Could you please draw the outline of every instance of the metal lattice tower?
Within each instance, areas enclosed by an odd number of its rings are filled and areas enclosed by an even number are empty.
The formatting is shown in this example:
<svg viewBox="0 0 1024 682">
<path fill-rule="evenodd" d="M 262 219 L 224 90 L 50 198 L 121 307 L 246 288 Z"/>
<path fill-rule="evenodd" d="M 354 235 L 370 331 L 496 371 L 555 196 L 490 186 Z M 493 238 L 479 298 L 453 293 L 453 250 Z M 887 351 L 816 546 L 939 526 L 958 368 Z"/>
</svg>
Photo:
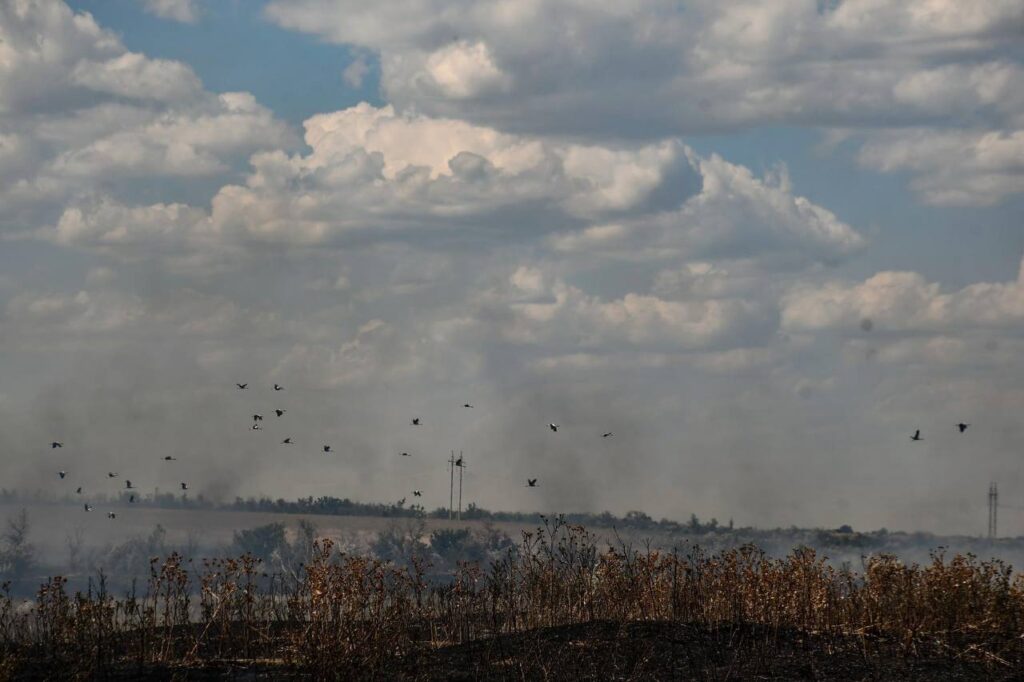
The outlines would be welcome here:
<svg viewBox="0 0 1024 682">
<path fill-rule="evenodd" d="M 993 481 L 990 485 L 988 495 L 988 537 L 991 541 L 997 537 L 997 523 L 998 501 L 998 491 L 997 484 Z"/>
</svg>

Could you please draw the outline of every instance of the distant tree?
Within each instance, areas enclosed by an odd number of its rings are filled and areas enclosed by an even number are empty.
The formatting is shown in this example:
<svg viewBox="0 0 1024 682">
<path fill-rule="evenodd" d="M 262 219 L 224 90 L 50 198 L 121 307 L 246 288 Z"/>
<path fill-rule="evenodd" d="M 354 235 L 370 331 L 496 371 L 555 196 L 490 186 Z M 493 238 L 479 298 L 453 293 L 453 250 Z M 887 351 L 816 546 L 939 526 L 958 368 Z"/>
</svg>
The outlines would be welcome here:
<svg viewBox="0 0 1024 682">
<path fill-rule="evenodd" d="M 281 523 L 273 523 L 247 530 L 236 531 L 233 538 L 235 547 L 239 552 L 248 553 L 265 562 L 269 561 L 276 552 L 280 554 L 281 550 L 287 548 L 285 532 L 285 525 Z"/>
<path fill-rule="evenodd" d="M 30 524 L 27 510 L 23 509 L 16 515 L 7 521 L 6 529 L 2 536 L 2 548 L 0 548 L 0 572 L 8 578 L 17 580 L 26 577 L 35 565 L 35 548 L 29 541 Z"/>
</svg>

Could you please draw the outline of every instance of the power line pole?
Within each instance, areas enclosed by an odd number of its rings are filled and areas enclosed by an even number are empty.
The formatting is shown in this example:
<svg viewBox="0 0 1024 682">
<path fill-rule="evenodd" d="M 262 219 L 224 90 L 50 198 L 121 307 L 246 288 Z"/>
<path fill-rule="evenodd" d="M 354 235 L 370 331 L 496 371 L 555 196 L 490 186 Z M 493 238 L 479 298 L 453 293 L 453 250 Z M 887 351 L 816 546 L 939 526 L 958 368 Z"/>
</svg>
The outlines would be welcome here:
<svg viewBox="0 0 1024 682">
<path fill-rule="evenodd" d="M 988 538 L 993 541 L 997 536 L 997 521 L 998 499 L 998 491 L 996 482 L 991 482 L 988 495 Z"/>
<path fill-rule="evenodd" d="M 454 487 L 454 468 L 455 464 L 454 451 L 453 449 L 449 460 L 450 470 L 450 500 L 448 512 L 448 517 L 450 521 L 452 519 L 453 511 Z"/>
<path fill-rule="evenodd" d="M 460 471 L 459 480 L 458 511 L 458 520 L 461 521 L 462 503 L 463 473 L 465 466 L 464 458 L 461 450 L 460 455 L 457 461 L 457 465 Z"/>
</svg>

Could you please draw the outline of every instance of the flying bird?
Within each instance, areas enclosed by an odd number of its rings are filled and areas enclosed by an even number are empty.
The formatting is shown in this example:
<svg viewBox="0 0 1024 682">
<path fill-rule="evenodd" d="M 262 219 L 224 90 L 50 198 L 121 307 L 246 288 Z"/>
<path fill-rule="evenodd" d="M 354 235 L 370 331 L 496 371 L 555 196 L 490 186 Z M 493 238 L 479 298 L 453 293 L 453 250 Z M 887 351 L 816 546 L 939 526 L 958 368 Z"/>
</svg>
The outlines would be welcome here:
<svg viewBox="0 0 1024 682">
<path fill-rule="evenodd" d="M 254 423 L 251 427 L 251 430 L 258 431 L 258 430 L 262 430 L 262 428 L 258 423 Z"/>
<path fill-rule="evenodd" d="M 108 511 L 107 516 L 109 519 L 115 519 L 116 517 L 116 513 L 114 512 L 109 512 Z"/>
<path fill-rule="evenodd" d="M 602 435 L 603 438 L 607 438 L 612 436 L 615 435 L 611 432 L 607 432 Z"/>
<path fill-rule="evenodd" d="M 527 479 L 527 487 L 537 487 L 537 479 L 535 478 L 533 479 Z"/>
<path fill-rule="evenodd" d="M 552 432 L 557 432 L 559 427 L 559 426 L 553 423 L 549 423 L 549 427 Z"/>
<path fill-rule="evenodd" d="M 398 506 L 400 507 L 404 505 L 406 500 L 406 498 L 404 497 L 397 501 L 396 506 Z"/>
<path fill-rule="evenodd" d="M 471 408 L 475 407 L 471 404 L 467 403 L 462 406 L 465 408 Z"/>
<path fill-rule="evenodd" d="M 403 457 L 409 457 L 411 456 L 410 453 L 406 452 L 402 452 L 401 455 Z"/>
<path fill-rule="evenodd" d="M 60 442 L 55 441 L 51 443 L 51 449 L 55 449 L 64 447 L 62 442 Z"/>
<path fill-rule="evenodd" d="M 281 409 L 275 409 L 275 412 L 277 417 L 281 417 L 286 411 L 287 410 Z"/>
<path fill-rule="evenodd" d="M 239 390 L 243 390 L 247 389 L 247 383 L 236 383 L 236 387 L 237 386 Z"/>
<path fill-rule="evenodd" d="M 323 451 L 324 453 L 328 453 L 332 452 L 332 449 L 330 445 L 324 445 L 323 447 Z"/>
<path fill-rule="evenodd" d="M 182 491 L 188 490 L 188 485 L 186 482 L 182 482 L 180 483 L 181 489 Z"/>
<path fill-rule="evenodd" d="M 131 481 L 126 479 L 126 489 L 133 489 L 133 485 L 132 485 Z"/>
<path fill-rule="evenodd" d="M 920 430 L 916 430 L 913 436 L 910 437 L 912 441 L 919 441 L 924 440 L 922 439 Z"/>
<path fill-rule="evenodd" d="M 62 470 L 58 472 L 59 474 L 60 479 L 62 479 L 63 480 L 66 476 L 66 471 Z"/>
<path fill-rule="evenodd" d="M 114 472 L 108 472 L 108 477 L 110 478 L 114 478 L 118 477 L 118 473 Z"/>
<path fill-rule="evenodd" d="M 967 423 L 960 423 L 957 425 L 960 433 L 965 433 L 966 429 L 971 425 Z"/>
<path fill-rule="evenodd" d="M 276 383 L 275 383 L 273 387 L 274 391 L 279 391 L 284 390 L 284 387 Z"/>
<path fill-rule="evenodd" d="M 454 462 L 455 466 L 459 466 L 460 467 L 464 466 L 463 462 L 463 458 L 461 456 Z"/>
<path fill-rule="evenodd" d="M 292 444 L 292 438 L 290 437 L 286 437 L 282 442 L 282 444 Z"/>
<path fill-rule="evenodd" d="M 422 496 L 422 492 L 419 490 L 415 490 L 414 489 L 413 494 L 416 497 L 420 497 Z"/>
<path fill-rule="evenodd" d="M 411 422 L 411 425 L 417 426 L 421 425 L 421 419 L 417 417 L 418 418 L 413 418 Z"/>
<path fill-rule="evenodd" d="M 254 414 L 253 416 L 253 420 L 256 421 L 261 421 L 263 420 L 263 416 L 259 414 Z"/>
<path fill-rule="evenodd" d="M 169 455 L 162 458 L 166 461 L 176 461 L 176 458 L 172 456 Z"/>
<path fill-rule="evenodd" d="M 93 511 L 93 507 L 87 503 L 85 504 L 84 505 L 84 509 L 86 512 L 90 512 Z"/>
<path fill-rule="evenodd" d="M 82 490 L 82 487 L 78 487 L 76 490 L 76 494 L 81 494 Z"/>
</svg>

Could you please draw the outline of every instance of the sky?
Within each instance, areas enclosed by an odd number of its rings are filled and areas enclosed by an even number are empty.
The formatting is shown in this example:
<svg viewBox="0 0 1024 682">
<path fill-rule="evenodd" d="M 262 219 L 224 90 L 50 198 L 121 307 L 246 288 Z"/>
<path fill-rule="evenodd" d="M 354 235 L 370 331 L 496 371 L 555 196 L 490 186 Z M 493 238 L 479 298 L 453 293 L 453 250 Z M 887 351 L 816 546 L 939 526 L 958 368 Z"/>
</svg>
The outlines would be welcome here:
<svg viewBox="0 0 1024 682">
<path fill-rule="evenodd" d="M 269 0 L 0 0 L 0 460 L 4 488 L 58 492 L 76 482 L 92 492 L 115 492 L 105 473 L 118 470 L 143 490 L 189 488 L 210 497 L 332 495 L 366 501 L 398 500 L 421 488 L 428 508 L 447 505 L 448 453 L 466 452 L 466 500 L 494 510 L 647 512 L 657 518 L 715 517 L 742 525 L 878 528 L 984 533 L 988 484 L 996 480 L 1006 504 L 1024 507 L 1024 269 L 1024 1 L 965 3 L 948 0 L 487 0 Z M 1003 533 L 1024 535 L 1024 513 L 1007 508 L 1000 517 Z M 255 413 L 267 414 L 261 432 L 249 429 Z"/>
</svg>

